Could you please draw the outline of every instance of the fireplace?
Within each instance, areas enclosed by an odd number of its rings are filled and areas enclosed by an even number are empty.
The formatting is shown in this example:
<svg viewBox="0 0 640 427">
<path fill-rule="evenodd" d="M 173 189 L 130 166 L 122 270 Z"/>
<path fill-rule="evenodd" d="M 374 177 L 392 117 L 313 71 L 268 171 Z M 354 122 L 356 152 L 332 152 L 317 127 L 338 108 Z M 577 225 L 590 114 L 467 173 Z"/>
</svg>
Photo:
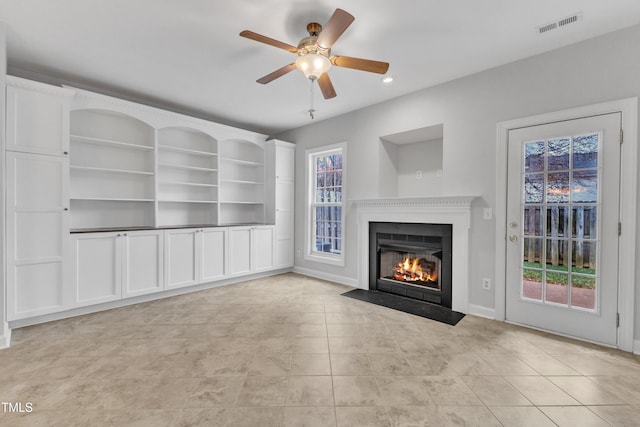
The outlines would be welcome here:
<svg viewBox="0 0 640 427">
<path fill-rule="evenodd" d="M 369 288 L 441 305 L 452 308 L 452 224 L 397 223 L 386 222 L 369 222 L 369 277 Z"/>
</svg>

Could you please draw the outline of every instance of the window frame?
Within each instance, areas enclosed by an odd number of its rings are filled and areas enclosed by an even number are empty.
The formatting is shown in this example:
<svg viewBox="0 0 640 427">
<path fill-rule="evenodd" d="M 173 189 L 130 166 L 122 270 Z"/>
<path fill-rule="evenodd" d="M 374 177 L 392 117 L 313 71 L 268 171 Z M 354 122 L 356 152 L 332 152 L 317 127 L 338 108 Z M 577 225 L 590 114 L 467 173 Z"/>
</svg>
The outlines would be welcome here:
<svg viewBox="0 0 640 427">
<path fill-rule="evenodd" d="M 318 262 L 338 266 L 345 266 L 346 231 L 345 222 L 346 217 L 347 157 L 347 146 L 346 142 L 307 149 L 305 152 L 306 201 L 305 206 L 305 242 L 304 259 L 310 261 Z M 314 250 L 315 238 L 314 222 L 315 216 L 315 160 L 319 155 L 342 154 L 342 177 L 341 192 L 342 196 L 340 204 L 341 210 L 341 254 L 336 254 L 321 253 Z"/>
</svg>

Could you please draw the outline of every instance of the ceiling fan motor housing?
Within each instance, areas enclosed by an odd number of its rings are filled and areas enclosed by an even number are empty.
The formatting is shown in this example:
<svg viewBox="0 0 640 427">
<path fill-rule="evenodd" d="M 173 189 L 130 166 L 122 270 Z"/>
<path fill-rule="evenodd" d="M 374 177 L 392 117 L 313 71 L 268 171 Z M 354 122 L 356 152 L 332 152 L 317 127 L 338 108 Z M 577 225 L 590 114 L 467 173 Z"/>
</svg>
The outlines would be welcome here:
<svg viewBox="0 0 640 427">
<path fill-rule="evenodd" d="M 298 45 L 298 55 L 300 56 L 310 54 L 319 54 L 329 58 L 331 49 L 324 49 L 320 47 L 317 43 L 318 36 L 312 35 L 301 39 Z"/>
</svg>

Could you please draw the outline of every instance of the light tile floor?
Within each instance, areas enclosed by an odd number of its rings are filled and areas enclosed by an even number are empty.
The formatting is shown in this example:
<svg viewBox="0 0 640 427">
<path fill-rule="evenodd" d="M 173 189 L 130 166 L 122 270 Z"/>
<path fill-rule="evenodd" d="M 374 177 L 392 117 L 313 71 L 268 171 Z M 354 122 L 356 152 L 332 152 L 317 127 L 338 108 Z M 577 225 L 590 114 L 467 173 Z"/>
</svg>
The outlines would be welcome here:
<svg viewBox="0 0 640 427">
<path fill-rule="evenodd" d="M 0 411 L 0 426 L 19 426 L 297 426 L 566 426 L 640 426 L 640 358 L 628 354 L 468 315 L 454 327 L 340 296 L 348 287 L 292 274 L 287 274 L 15 330 L 12 348 L 0 351 L 0 402 L 32 403 L 34 412 L 21 414 Z"/>
</svg>

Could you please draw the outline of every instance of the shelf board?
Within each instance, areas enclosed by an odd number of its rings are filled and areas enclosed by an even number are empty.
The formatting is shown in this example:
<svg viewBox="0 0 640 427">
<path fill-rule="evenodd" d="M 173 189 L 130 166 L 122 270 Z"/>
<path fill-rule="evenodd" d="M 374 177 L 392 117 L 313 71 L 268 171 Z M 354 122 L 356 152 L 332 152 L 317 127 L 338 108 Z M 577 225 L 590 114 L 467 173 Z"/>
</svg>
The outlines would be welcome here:
<svg viewBox="0 0 640 427">
<path fill-rule="evenodd" d="M 75 170 L 95 172 L 106 173 L 130 174 L 141 175 L 145 175 L 150 176 L 155 174 L 153 172 L 139 171 L 127 170 L 107 168 L 95 167 L 85 166 L 71 165 L 69 169 Z"/>
<path fill-rule="evenodd" d="M 265 202 L 249 201 L 221 201 L 218 203 L 223 204 L 233 204 L 256 205 L 263 205 L 264 203 Z"/>
<path fill-rule="evenodd" d="M 196 155 L 203 156 L 217 156 L 217 153 L 202 151 L 172 146 L 162 144 L 164 145 L 159 145 L 159 148 L 163 150 L 179 152 L 183 153 Z"/>
<path fill-rule="evenodd" d="M 119 148 L 135 150 L 146 151 L 150 151 L 154 149 L 154 147 L 117 141 L 113 140 L 104 139 L 84 136 L 78 135 L 70 135 L 72 141 L 76 141 L 81 143 L 97 145 L 117 147 Z"/>
<path fill-rule="evenodd" d="M 172 200 L 166 199 L 162 199 L 157 201 L 160 203 L 187 203 L 208 204 L 214 204 L 218 203 L 217 201 L 207 200 L 178 200 L 170 199 Z"/>
<path fill-rule="evenodd" d="M 244 180 L 226 179 L 222 179 L 221 182 L 233 183 L 240 184 L 260 185 L 263 185 L 264 183 L 265 182 L 252 181 Z"/>
<path fill-rule="evenodd" d="M 216 169 L 191 166 L 181 165 L 162 163 L 160 163 L 159 166 L 163 167 L 181 169 L 191 170 L 205 172 L 214 172 L 218 170 Z"/>
<path fill-rule="evenodd" d="M 214 184 L 193 183 L 188 182 L 168 181 L 162 181 L 158 184 L 165 185 L 177 185 L 186 186 L 205 187 L 209 187 L 213 188 L 214 187 L 218 187 L 218 185 Z"/>
<path fill-rule="evenodd" d="M 153 199 L 127 198 L 118 198 L 98 197 L 71 197 L 70 200 L 75 201 L 73 200 L 88 201 L 112 201 L 133 202 L 152 202 L 155 200 Z"/>
<path fill-rule="evenodd" d="M 260 166 L 264 166 L 264 163 L 237 159 L 221 157 L 220 160 L 225 161 L 223 162 L 233 163 L 241 165 L 258 167 Z"/>
</svg>

